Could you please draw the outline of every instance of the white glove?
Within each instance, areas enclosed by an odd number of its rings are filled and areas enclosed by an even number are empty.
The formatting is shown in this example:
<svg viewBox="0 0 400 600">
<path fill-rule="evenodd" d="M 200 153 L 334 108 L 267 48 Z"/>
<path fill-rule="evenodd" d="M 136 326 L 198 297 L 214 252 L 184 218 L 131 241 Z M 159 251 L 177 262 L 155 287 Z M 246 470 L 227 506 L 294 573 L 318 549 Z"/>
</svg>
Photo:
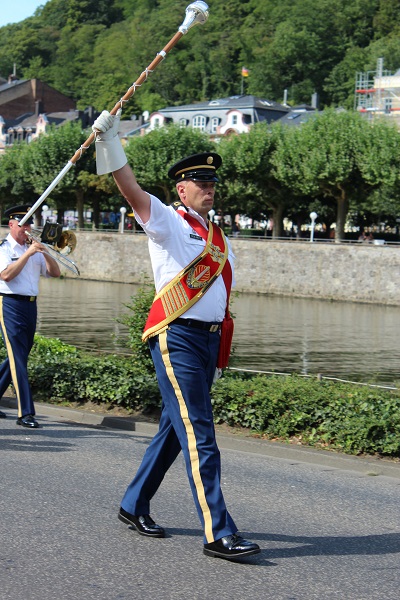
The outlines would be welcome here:
<svg viewBox="0 0 400 600">
<path fill-rule="evenodd" d="M 216 368 L 215 371 L 213 379 L 213 384 L 214 384 L 222 377 L 223 371 L 221 368 Z"/>
<path fill-rule="evenodd" d="M 96 137 L 96 160 L 97 174 L 101 175 L 115 171 L 121 168 L 127 163 L 127 159 L 119 138 L 118 134 L 121 112 L 120 108 L 115 115 L 111 115 L 108 111 L 103 111 L 99 117 L 94 122 L 92 129 Z"/>
</svg>

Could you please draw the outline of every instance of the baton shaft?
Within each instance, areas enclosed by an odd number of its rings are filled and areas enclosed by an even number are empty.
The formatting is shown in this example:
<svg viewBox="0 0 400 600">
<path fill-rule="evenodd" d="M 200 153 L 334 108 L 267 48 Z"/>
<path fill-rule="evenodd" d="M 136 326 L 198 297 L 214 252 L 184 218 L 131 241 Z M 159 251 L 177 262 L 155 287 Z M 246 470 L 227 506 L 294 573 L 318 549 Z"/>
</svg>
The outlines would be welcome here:
<svg viewBox="0 0 400 600">
<path fill-rule="evenodd" d="M 142 84 L 160 63 L 172 48 L 173 48 L 183 35 L 179 30 L 163 49 L 154 59 L 150 64 L 141 74 L 134 84 L 130 87 L 122 98 L 115 105 L 110 112 L 111 115 L 115 115 L 120 107 L 122 109 L 122 103 L 128 101 L 136 91 L 136 88 L 141 86 Z M 91 133 L 80 149 L 78 149 L 70 161 L 74 164 L 80 159 L 84 151 L 86 151 L 93 142 L 95 138 L 95 134 Z"/>
<path fill-rule="evenodd" d="M 74 164 L 70 161 L 69 161 L 62 170 L 44 192 L 31 208 L 22 219 L 18 223 L 21 227 L 33 214 L 51 192 L 66 174 Z"/>
</svg>

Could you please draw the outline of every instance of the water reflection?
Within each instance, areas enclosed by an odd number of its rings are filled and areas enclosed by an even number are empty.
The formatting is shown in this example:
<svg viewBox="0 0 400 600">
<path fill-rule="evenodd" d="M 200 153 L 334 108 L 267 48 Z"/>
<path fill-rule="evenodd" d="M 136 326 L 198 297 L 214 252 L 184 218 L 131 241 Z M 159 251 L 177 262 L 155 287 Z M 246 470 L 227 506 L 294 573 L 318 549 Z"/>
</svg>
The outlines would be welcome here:
<svg viewBox="0 0 400 600">
<path fill-rule="evenodd" d="M 234 298 L 233 311 L 235 315 L 235 352 L 231 365 L 236 367 L 268 371 L 291 372 L 310 374 L 321 373 L 325 375 L 360 381 L 373 381 L 386 384 L 400 381 L 400 346 L 398 342 L 400 326 L 400 308 L 382 306 L 265 296 L 250 295 L 246 294 Z M 46 336 L 55 337 L 80 347 L 95 348 L 108 351 L 127 351 L 120 339 L 126 339 L 126 328 L 114 321 L 119 315 L 127 310 L 124 306 L 136 292 L 139 286 L 73 279 L 47 280 L 42 279 L 39 301 L 38 332 Z"/>
</svg>

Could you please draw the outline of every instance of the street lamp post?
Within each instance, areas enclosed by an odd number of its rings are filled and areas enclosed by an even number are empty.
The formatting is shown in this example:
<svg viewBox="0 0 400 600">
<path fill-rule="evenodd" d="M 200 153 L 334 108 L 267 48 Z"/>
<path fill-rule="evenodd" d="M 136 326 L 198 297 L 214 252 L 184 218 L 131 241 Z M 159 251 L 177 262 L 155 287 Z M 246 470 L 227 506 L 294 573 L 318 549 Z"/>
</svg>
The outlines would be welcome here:
<svg viewBox="0 0 400 600">
<path fill-rule="evenodd" d="M 46 222 L 46 218 L 45 214 L 48 210 L 50 208 L 46 205 L 43 205 L 42 208 L 41 217 L 42 215 L 42 224 L 43 228 Z"/>
<path fill-rule="evenodd" d="M 127 210 L 125 207 L 121 207 L 120 210 L 121 216 L 120 233 L 124 233 L 124 229 L 125 215 Z"/>
<path fill-rule="evenodd" d="M 316 212 L 312 212 L 310 213 L 311 225 L 311 229 L 310 242 L 312 242 L 314 241 L 314 237 L 315 221 L 316 220 L 318 216 Z"/>
</svg>

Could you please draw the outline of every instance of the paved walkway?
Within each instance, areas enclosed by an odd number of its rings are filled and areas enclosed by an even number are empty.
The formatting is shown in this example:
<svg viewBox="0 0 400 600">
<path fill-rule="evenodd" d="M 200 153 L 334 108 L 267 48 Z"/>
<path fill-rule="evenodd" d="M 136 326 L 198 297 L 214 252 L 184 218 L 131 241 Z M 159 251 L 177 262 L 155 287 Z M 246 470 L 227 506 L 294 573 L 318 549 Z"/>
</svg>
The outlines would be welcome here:
<svg viewBox="0 0 400 600">
<path fill-rule="evenodd" d="M 15 400 L 5 397 L 1 405 L 9 417 L 0 421 L 0 516 L 0 600 L 210 600 L 267 600 L 398 600 L 400 585 L 400 542 L 399 465 L 264 441 L 237 434 L 218 433 L 222 459 L 221 483 L 229 509 L 242 534 L 260 545 L 261 553 L 238 563 L 203 556 L 203 534 L 190 490 L 182 455 L 178 456 L 152 501 L 151 514 L 168 531 L 165 539 L 149 539 L 139 535 L 117 519 L 120 501 L 140 462 L 157 424 L 37 403 L 36 408 L 42 428 L 30 430 L 17 426 Z"/>
</svg>

